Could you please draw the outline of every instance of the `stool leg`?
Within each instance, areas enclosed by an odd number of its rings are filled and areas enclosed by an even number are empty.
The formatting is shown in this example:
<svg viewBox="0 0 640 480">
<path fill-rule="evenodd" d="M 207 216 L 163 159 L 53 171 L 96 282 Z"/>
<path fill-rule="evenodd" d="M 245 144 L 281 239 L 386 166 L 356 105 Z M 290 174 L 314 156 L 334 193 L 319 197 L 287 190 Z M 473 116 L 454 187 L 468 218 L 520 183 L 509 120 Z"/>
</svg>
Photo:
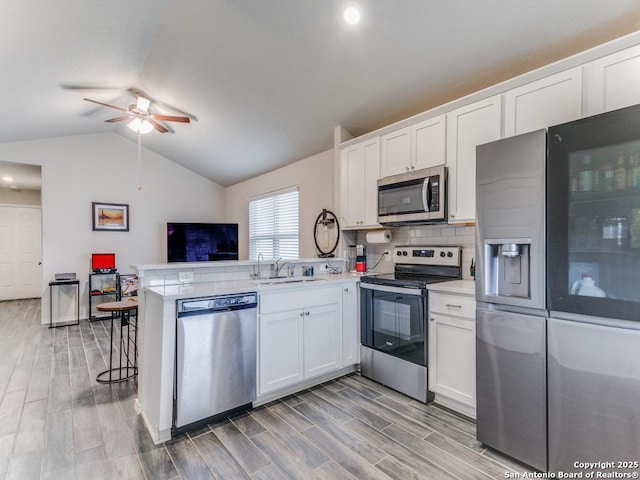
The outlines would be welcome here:
<svg viewBox="0 0 640 480">
<path fill-rule="evenodd" d="M 137 309 L 136 311 L 136 317 L 134 331 L 134 368 L 137 368 L 137 330 L 138 324 Z"/>
<path fill-rule="evenodd" d="M 110 342 L 111 346 L 110 350 L 109 363 L 109 382 L 113 381 L 112 380 L 113 358 L 113 345 L 114 347 L 113 336 L 114 324 L 113 313 L 112 313 L 111 317 L 111 321 L 110 336 L 111 334 Z"/>
</svg>

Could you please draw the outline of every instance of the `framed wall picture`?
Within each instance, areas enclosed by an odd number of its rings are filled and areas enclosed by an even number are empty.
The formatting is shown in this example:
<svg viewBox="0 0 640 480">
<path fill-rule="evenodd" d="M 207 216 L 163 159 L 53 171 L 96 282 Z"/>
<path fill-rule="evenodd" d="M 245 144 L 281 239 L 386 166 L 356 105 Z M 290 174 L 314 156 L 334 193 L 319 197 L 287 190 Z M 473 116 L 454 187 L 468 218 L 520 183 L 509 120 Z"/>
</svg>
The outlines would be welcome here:
<svg viewBox="0 0 640 480">
<path fill-rule="evenodd" d="M 93 231 L 129 231 L 129 204 L 119 204 L 92 202 L 92 211 Z"/>
</svg>

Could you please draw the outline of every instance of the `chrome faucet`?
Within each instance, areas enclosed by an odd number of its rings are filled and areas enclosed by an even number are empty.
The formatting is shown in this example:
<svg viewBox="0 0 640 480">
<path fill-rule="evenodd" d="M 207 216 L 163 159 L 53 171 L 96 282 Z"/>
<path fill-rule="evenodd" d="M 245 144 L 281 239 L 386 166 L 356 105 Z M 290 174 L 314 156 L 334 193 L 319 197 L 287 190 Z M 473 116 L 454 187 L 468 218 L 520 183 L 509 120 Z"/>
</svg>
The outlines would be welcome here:
<svg viewBox="0 0 640 480">
<path fill-rule="evenodd" d="M 278 278 L 280 277 L 280 273 L 282 269 L 285 265 L 289 265 L 291 263 L 288 261 L 286 261 L 281 264 L 279 264 L 280 260 L 282 260 L 282 256 L 276 260 L 273 268 L 274 268 L 272 276 L 274 278 Z"/>
<path fill-rule="evenodd" d="M 259 252 L 257 256 L 257 278 L 260 279 L 261 279 L 261 273 L 260 262 L 261 256 L 263 261 L 264 261 L 264 257 L 262 252 Z"/>
</svg>

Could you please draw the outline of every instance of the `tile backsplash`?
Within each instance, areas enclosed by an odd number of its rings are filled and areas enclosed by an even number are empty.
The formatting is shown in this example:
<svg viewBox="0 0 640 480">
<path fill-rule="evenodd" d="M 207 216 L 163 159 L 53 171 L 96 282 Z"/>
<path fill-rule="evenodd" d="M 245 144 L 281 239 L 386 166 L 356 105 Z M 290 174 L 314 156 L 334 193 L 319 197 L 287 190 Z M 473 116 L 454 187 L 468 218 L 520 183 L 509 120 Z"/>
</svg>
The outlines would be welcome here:
<svg viewBox="0 0 640 480">
<path fill-rule="evenodd" d="M 407 226 L 390 229 L 392 233 L 391 243 L 385 244 L 366 244 L 366 231 L 358 231 L 356 235 L 356 243 L 367 245 L 367 265 L 370 270 L 381 258 L 385 250 L 391 249 L 395 246 L 416 245 L 437 246 L 458 245 L 462 247 L 462 274 L 464 279 L 471 279 L 470 271 L 472 258 L 475 263 L 475 226 L 431 225 Z M 382 260 L 374 271 L 381 272 L 388 272 L 393 270 L 393 262 Z"/>
</svg>

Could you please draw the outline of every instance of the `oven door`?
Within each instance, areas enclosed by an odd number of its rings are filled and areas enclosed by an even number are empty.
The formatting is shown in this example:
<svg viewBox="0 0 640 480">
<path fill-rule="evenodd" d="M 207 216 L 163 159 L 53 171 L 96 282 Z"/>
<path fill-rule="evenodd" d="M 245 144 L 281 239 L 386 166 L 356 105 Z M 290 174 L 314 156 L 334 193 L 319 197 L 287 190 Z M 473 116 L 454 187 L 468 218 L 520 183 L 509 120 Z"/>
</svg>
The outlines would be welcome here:
<svg viewBox="0 0 640 480">
<path fill-rule="evenodd" d="M 388 286 L 361 282 L 361 341 L 362 345 L 379 351 L 409 362 L 423 366 L 427 365 L 427 327 L 426 323 L 427 299 L 425 289 Z"/>
</svg>

